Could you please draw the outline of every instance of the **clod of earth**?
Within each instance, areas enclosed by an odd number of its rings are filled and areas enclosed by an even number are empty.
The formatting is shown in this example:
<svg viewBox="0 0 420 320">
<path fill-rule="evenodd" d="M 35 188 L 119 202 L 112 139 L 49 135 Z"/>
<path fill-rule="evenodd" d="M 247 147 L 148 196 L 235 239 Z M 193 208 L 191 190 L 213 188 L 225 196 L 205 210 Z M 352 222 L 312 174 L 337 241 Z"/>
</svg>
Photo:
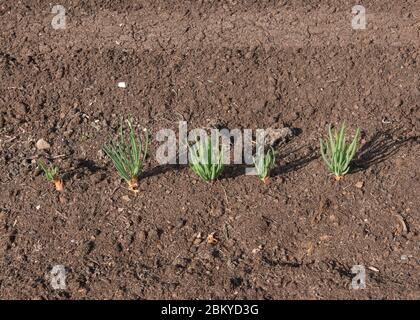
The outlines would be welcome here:
<svg viewBox="0 0 420 320">
<path fill-rule="evenodd" d="M 207 237 L 207 243 L 213 245 L 217 243 L 218 241 L 215 237 L 215 232 L 210 233 Z"/>
<path fill-rule="evenodd" d="M 64 186 L 63 181 L 62 179 L 57 177 L 53 181 L 56 191 L 62 192 L 64 190 Z"/>
</svg>

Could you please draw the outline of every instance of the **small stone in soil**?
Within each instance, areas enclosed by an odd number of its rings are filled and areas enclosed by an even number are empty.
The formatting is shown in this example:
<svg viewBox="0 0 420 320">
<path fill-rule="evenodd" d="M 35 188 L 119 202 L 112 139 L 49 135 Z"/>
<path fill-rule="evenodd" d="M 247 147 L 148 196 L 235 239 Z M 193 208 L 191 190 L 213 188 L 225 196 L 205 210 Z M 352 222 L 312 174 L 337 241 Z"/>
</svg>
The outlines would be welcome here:
<svg viewBox="0 0 420 320">
<path fill-rule="evenodd" d="M 179 219 L 178 220 L 176 226 L 176 228 L 181 228 L 186 224 L 186 220 L 181 218 Z"/>
<path fill-rule="evenodd" d="M 355 186 L 355 187 L 359 189 L 363 188 L 364 184 L 364 182 L 362 181 L 360 181 L 356 183 Z"/>
<path fill-rule="evenodd" d="M 39 150 L 46 150 L 50 149 L 50 144 L 48 142 L 41 138 L 42 139 L 39 139 L 36 143 L 36 148 Z"/>
<path fill-rule="evenodd" d="M 28 109 L 26 105 L 26 104 L 23 103 L 19 103 L 15 108 L 16 113 L 20 115 L 25 115 L 27 113 Z"/>
<path fill-rule="evenodd" d="M 201 238 L 197 238 L 193 241 L 193 245 L 198 246 L 203 240 Z"/>
<path fill-rule="evenodd" d="M 149 233 L 148 233 L 150 238 L 154 240 L 159 240 L 160 236 L 159 238 L 159 234 L 157 230 L 155 229 L 151 229 Z"/>
<path fill-rule="evenodd" d="M 146 232 L 142 230 L 142 231 L 139 232 L 137 238 L 140 242 L 142 242 L 146 240 L 147 238 L 147 234 Z"/>
</svg>

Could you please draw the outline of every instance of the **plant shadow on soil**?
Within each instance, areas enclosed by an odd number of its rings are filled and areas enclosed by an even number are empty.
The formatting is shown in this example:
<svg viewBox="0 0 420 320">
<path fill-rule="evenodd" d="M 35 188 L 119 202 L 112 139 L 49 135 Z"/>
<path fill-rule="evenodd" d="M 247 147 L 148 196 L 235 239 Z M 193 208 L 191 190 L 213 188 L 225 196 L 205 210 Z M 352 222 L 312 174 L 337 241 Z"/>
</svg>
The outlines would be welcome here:
<svg viewBox="0 0 420 320">
<path fill-rule="evenodd" d="M 399 149 L 406 144 L 412 141 L 416 141 L 419 137 L 408 137 L 395 138 L 399 133 L 399 129 L 382 131 L 377 133 L 366 143 L 359 150 L 356 155 L 351 173 L 363 171 L 388 159 L 398 153 Z M 303 155 L 299 155 L 299 151 L 305 148 L 309 148 L 309 146 L 302 146 L 293 150 L 287 147 L 280 151 L 277 156 L 278 160 L 284 159 L 291 155 L 297 155 L 294 159 L 283 164 L 276 163 L 276 167 L 272 171 L 273 177 L 285 174 L 301 169 L 319 157 L 317 150 L 313 150 Z M 78 159 L 76 167 L 72 170 L 64 174 L 63 179 L 68 180 L 77 173 L 83 172 L 86 175 L 85 169 L 90 174 L 94 174 L 101 171 L 105 171 L 105 168 L 97 165 L 94 161 L 83 159 Z M 140 179 L 156 176 L 172 171 L 180 171 L 190 166 L 187 165 L 171 164 L 160 165 L 144 171 L 140 175 Z M 249 166 L 241 164 L 235 165 L 227 165 L 221 177 L 223 179 L 232 179 L 244 175 L 246 170 Z"/>
<path fill-rule="evenodd" d="M 272 174 L 273 176 L 277 176 L 289 173 L 289 172 L 296 171 L 306 166 L 313 161 L 319 157 L 319 155 L 316 150 L 311 150 L 310 152 L 302 155 L 297 155 L 295 159 L 289 161 L 282 165 L 278 165 L 273 169 Z M 310 148 L 309 146 L 302 146 L 296 149 L 292 150 L 287 148 L 283 150 L 279 153 L 277 157 L 279 160 L 285 158 L 289 155 L 298 154 L 300 150 Z"/>
<path fill-rule="evenodd" d="M 250 167 L 244 164 L 238 164 L 236 165 L 229 165 L 225 166 L 225 169 L 221 176 L 221 179 L 232 179 L 240 176 L 245 175 L 245 169 Z"/>
<path fill-rule="evenodd" d="M 188 165 L 174 164 L 167 164 L 165 165 L 159 165 L 147 170 L 141 172 L 139 176 L 140 179 L 148 178 L 160 175 L 172 171 L 180 171 L 188 167 Z"/>
<path fill-rule="evenodd" d="M 293 171 L 301 169 L 312 161 L 318 158 L 320 156 L 313 150 L 311 150 L 310 153 L 302 156 L 297 156 L 297 158 L 282 165 L 279 163 L 280 159 L 285 159 L 287 156 L 296 154 L 296 153 L 305 148 L 307 149 L 311 147 L 307 146 L 303 146 L 293 150 L 282 144 L 289 142 L 289 138 L 285 141 L 279 140 L 272 145 L 274 149 L 282 148 L 283 150 L 277 153 L 276 158 L 276 163 L 275 167 L 271 170 L 271 176 L 275 177 Z M 226 166 L 224 173 L 222 175 L 222 179 L 230 179 L 235 178 L 239 176 L 245 175 L 246 169 L 252 167 L 252 165 L 240 164 L 230 165 Z M 294 128 L 290 127 L 293 132 L 293 137 L 299 136 L 303 131 L 299 128 Z"/>
<path fill-rule="evenodd" d="M 351 173 L 354 173 L 364 171 L 374 165 L 381 163 L 398 153 L 401 147 L 412 141 L 418 140 L 419 136 L 411 137 L 401 137 L 401 132 L 399 128 L 394 130 L 387 130 L 376 133 L 368 142 L 364 144 L 356 154 Z"/>
<path fill-rule="evenodd" d="M 270 174 L 274 177 L 289 173 L 290 172 L 296 171 L 304 167 L 319 157 L 319 155 L 316 150 L 312 149 L 310 145 L 304 145 L 293 149 L 289 146 L 284 144 L 284 143 L 276 144 L 272 147 L 279 149 L 276 156 L 276 165 Z M 302 133 L 302 129 L 298 128 L 292 128 L 293 133 L 293 137 L 297 137 Z M 283 159 L 286 159 L 289 158 L 284 164 L 282 164 Z M 305 152 L 303 154 L 299 154 L 301 150 Z"/>
<path fill-rule="evenodd" d="M 97 165 L 94 161 L 85 159 L 77 159 L 76 166 L 71 170 L 63 174 L 63 180 L 67 181 L 72 179 L 75 175 L 79 174 L 84 175 L 91 175 L 101 171 L 105 171 L 107 169 L 105 168 Z"/>
<path fill-rule="evenodd" d="M 99 171 L 104 170 L 104 168 L 97 165 L 94 161 L 90 160 L 83 159 L 79 159 L 77 163 L 76 169 L 86 169 L 91 173 L 95 173 Z"/>
</svg>

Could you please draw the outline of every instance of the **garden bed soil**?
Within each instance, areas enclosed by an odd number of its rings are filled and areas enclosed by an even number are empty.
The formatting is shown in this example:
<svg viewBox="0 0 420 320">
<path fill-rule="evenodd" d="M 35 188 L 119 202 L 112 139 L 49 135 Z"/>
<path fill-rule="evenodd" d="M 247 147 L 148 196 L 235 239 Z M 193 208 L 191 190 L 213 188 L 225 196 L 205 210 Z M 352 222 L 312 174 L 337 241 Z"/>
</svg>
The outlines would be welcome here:
<svg viewBox="0 0 420 320">
<path fill-rule="evenodd" d="M 5 299 L 193 299 L 419 299 L 419 212 L 420 48 L 420 3 L 415 0 L 365 0 L 368 20 L 367 30 L 352 30 L 351 25 L 353 1 L 141 1 L 60 1 L 67 10 L 67 29 L 53 30 L 51 4 L 47 1 L 3 1 L 0 5 L 0 272 L 0 298 Z M 243 175 L 242 168 L 228 167 L 221 179 L 210 185 L 198 179 L 187 166 L 159 166 L 154 156 L 159 143 L 153 139 L 150 158 L 140 179 L 140 191 L 136 196 L 125 187 L 101 149 L 117 129 L 122 116 L 132 115 L 139 127 L 148 127 L 153 133 L 162 128 L 178 128 L 178 121 L 187 121 L 190 129 L 221 123 L 230 128 L 292 127 L 296 135 L 279 147 L 278 165 L 269 184 L 262 184 L 256 177 Z M 358 126 L 362 129 L 361 147 L 351 173 L 338 183 L 328 174 L 318 152 L 319 138 L 325 136 L 327 125 L 346 121 L 352 135 Z M 62 168 L 66 190 L 59 195 L 36 168 L 36 159 L 49 159 Z M 65 265 L 67 290 L 53 290 L 48 275 L 54 265 Z M 363 265 L 366 270 L 366 289 L 351 290 L 353 265 Z M 34 145 L 42 137 L 51 147 L 40 152 Z M 206 237 L 213 232 L 218 243 L 209 244 Z M 128 87 L 119 89 L 117 82 L 124 81 Z"/>
</svg>

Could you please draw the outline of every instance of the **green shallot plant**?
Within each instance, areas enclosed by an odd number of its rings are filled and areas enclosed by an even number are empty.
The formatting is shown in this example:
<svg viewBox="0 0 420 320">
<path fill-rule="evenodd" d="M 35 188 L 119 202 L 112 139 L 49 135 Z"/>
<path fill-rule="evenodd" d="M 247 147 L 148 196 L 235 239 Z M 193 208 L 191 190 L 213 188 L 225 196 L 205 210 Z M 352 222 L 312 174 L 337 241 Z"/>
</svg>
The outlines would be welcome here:
<svg viewBox="0 0 420 320">
<path fill-rule="evenodd" d="M 275 152 L 273 148 L 271 146 L 265 153 L 263 147 L 262 147 L 257 150 L 256 154 L 253 158 L 253 161 L 258 175 L 261 181 L 265 183 L 268 183 L 270 172 L 274 167 L 275 165 Z"/>
<path fill-rule="evenodd" d="M 328 130 L 329 136 L 328 141 L 324 142 L 321 138 L 320 141 L 320 149 L 322 157 L 329 171 L 334 174 L 337 181 L 341 179 L 346 174 L 347 174 L 350 168 L 350 164 L 357 150 L 357 145 L 359 138 L 360 131 L 361 130 L 357 129 L 355 136 L 350 144 L 346 144 L 345 129 L 345 125 L 344 123 L 339 131 L 332 131 L 330 125 Z"/>
<path fill-rule="evenodd" d="M 120 176 L 122 178 L 126 181 L 130 190 L 134 192 L 138 192 L 138 176 L 142 169 L 147 156 L 147 151 L 149 142 L 148 137 L 148 131 L 145 129 L 145 138 L 143 139 L 136 134 L 131 121 L 127 120 L 128 127 L 129 131 L 127 136 L 123 130 L 123 125 L 120 126 L 119 139 L 111 141 L 110 143 L 104 146 L 103 150 L 111 160 Z"/>
<path fill-rule="evenodd" d="M 189 161 L 191 169 L 200 177 L 207 182 L 217 179 L 224 169 L 223 156 L 223 150 L 221 147 L 215 146 L 211 139 L 207 137 L 208 138 L 201 140 L 197 141 L 193 146 L 188 145 L 190 158 L 190 161 Z"/>
<path fill-rule="evenodd" d="M 61 193 L 64 189 L 64 185 L 62 180 L 60 176 L 59 175 L 59 168 L 55 166 L 52 165 L 48 166 L 43 162 L 42 161 L 38 161 L 38 165 L 44 173 L 44 175 L 47 181 L 50 182 L 54 183 L 55 189 Z"/>
</svg>

